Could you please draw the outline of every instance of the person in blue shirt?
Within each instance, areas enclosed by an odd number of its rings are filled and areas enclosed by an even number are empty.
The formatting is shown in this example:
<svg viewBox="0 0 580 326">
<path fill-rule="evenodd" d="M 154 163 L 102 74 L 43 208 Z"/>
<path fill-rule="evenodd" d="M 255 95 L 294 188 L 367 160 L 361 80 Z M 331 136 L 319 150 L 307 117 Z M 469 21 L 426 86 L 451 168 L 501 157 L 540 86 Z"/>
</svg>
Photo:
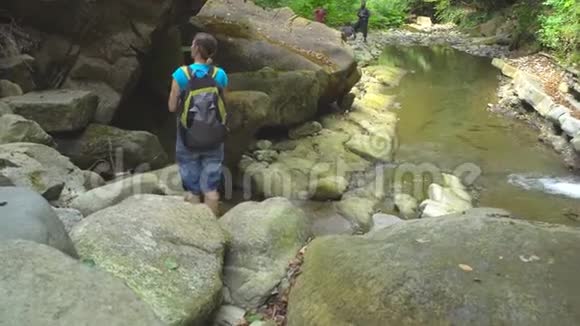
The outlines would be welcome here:
<svg viewBox="0 0 580 326">
<path fill-rule="evenodd" d="M 185 146 L 178 131 L 176 142 L 176 159 L 178 164 L 183 186 L 186 191 L 185 200 L 194 203 L 200 203 L 203 195 L 203 202 L 211 208 L 214 213 L 218 215 L 219 195 L 218 189 L 220 185 L 224 155 L 224 143 L 213 149 L 201 151 L 193 151 Z M 201 78 L 216 68 L 214 79 L 219 87 L 225 92 L 228 85 L 228 77 L 224 69 L 212 66 L 212 59 L 217 51 L 217 41 L 212 35 L 205 33 L 198 33 L 193 39 L 191 47 L 191 56 L 194 62 L 189 66 L 193 76 Z M 172 83 L 168 106 L 170 112 L 176 112 L 181 109 L 178 104 L 181 91 L 185 89 L 189 82 L 188 71 L 185 67 L 179 67 L 172 75 Z"/>
</svg>

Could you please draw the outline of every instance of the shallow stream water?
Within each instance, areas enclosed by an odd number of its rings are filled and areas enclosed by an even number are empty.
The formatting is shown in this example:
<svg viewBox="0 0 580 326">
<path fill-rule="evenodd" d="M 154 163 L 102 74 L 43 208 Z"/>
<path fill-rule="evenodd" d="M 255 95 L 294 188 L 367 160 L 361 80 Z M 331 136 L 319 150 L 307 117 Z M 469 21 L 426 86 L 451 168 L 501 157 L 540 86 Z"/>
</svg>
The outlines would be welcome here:
<svg viewBox="0 0 580 326">
<path fill-rule="evenodd" d="M 444 46 L 429 47 L 387 47 L 379 60 L 380 64 L 395 65 L 408 71 L 398 87 L 391 90 L 400 104 L 397 113 L 400 120 L 398 125 L 399 147 L 396 156 L 397 163 L 432 164 L 444 171 L 462 170 L 467 172 L 462 175 L 466 180 L 472 178 L 474 187 L 479 190 L 478 206 L 485 206 L 502 208 L 527 219 L 565 224 L 580 225 L 580 178 L 573 176 L 564 166 L 555 152 L 537 140 L 537 132 L 518 121 L 513 121 L 486 110 L 487 104 L 496 102 L 496 92 L 499 81 L 499 72 L 491 64 L 491 59 L 472 56 Z"/>
</svg>

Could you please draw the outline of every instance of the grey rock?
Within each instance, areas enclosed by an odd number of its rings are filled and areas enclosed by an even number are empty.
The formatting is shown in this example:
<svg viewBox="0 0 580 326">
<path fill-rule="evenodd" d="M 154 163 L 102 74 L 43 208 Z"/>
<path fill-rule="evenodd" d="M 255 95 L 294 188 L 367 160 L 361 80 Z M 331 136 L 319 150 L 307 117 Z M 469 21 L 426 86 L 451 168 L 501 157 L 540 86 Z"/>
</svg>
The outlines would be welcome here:
<svg viewBox="0 0 580 326">
<path fill-rule="evenodd" d="M 0 75 L 4 79 L 8 80 L 19 85 L 24 92 L 28 92 L 32 90 L 36 87 L 32 73 L 32 67 L 35 59 L 28 55 L 18 55 L 5 58 L 0 58 Z"/>
<path fill-rule="evenodd" d="M 19 114 L 28 119 L 35 121 L 47 132 L 60 132 L 80 130 L 87 126 L 94 116 L 98 103 L 98 97 L 90 92 L 74 90 L 66 90 L 52 90 L 27 93 L 21 96 L 3 98 L 3 101 L 11 107 L 15 114 Z"/>
<path fill-rule="evenodd" d="M 39 124 L 34 121 L 25 119 L 25 118 L 19 115 L 11 114 L 6 114 L 1 116 L 0 117 L 0 144 L 20 142 L 35 143 L 41 144 L 53 147 L 55 143 L 51 136 L 46 133 L 40 126 Z"/>
<path fill-rule="evenodd" d="M 51 207 L 45 199 L 37 193 L 25 188 L 15 187 L 0 187 L 0 240 L 13 239 L 22 239 L 48 245 L 53 247 L 73 257 L 77 257 L 75 249 L 65 229 L 65 227 Z"/>
<path fill-rule="evenodd" d="M 84 170 L 82 171 L 84 178 L 84 186 L 86 190 L 90 190 L 104 186 L 106 182 L 103 177 L 102 177 L 97 173 L 93 171 L 89 170 Z"/>
<path fill-rule="evenodd" d="M 155 174 L 145 173 L 126 178 L 91 190 L 80 195 L 71 202 L 71 207 L 80 211 L 83 215 L 88 216 L 96 212 L 115 205 L 127 198 L 139 194 L 161 194 L 159 187 L 159 181 Z"/>
<path fill-rule="evenodd" d="M 226 238 L 211 210 L 204 205 L 193 205 L 184 201 L 182 197 L 175 197 L 152 195 L 138 195 L 129 198 L 117 205 L 100 211 L 89 216 L 75 226 L 71 236 L 82 259 L 94 261 L 96 265 L 122 279 L 156 314 L 165 324 L 176 325 L 208 325 L 211 314 L 220 306 L 222 294 L 222 275 Z"/>
<path fill-rule="evenodd" d="M 402 215 L 406 219 L 412 219 L 417 217 L 418 213 L 418 201 L 413 196 L 406 194 L 402 193 L 400 194 L 396 194 L 394 199 L 396 208 Z"/>
<path fill-rule="evenodd" d="M 121 171 L 128 171 L 134 169 L 140 172 L 163 167 L 168 161 L 168 157 L 161 145 L 157 136 L 145 131 L 134 131 L 124 130 L 110 126 L 95 124 L 90 124 L 78 139 L 71 139 L 57 138 L 56 140 L 59 146 L 59 150 L 70 158 L 78 166 L 84 169 L 89 169 L 99 162 L 107 162 L 108 171 L 98 171 L 112 173 L 114 168 Z"/>
<path fill-rule="evenodd" d="M 580 153 L 580 135 L 578 135 L 572 139 L 571 142 L 575 150 L 575 151 Z"/>
<path fill-rule="evenodd" d="M 152 311 L 120 280 L 104 272 L 81 263 L 48 246 L 22 240 L 0 241 L 0 314 L 2 320 L 1 325 L 47 325 L 124 326 L 128 323 L 145 326 L 161 326 Z"/>
<path fill-rule="evenodd" d="M 310 121 L 312 122 L 307 122 L 298 127 L 291 130 L 290 130 L 289 134 L 289 138 L 292 139 L 298 139 L 300 138 L 314 135 L 321 131 L 323 127 L 322 126 L 319 122 L 315 121 Z"/>
<path fill-rule="evenodd" d="M 317 325 L 341 326 L 352 325 L 462 325 L 473 323 L 481 325 L 576 325 L 580 320 L 580 296 L 580 283 L 574 282 L 580 262 L 577 258 L 580 247 L 580 229 L 573 227 L 536 223 L 504 218 L 466 216 L 456 218 L 438 218 L 409 221 L 397 224 L 364 237 L 336 236 L 317 238 L 309 245 L 300 277 L 290 293 L 288 319 L 288 326 Z M 472 272 L 466 271 L 460 264 L 471 266 Z"/>
<path fill-rule="evenodd" d="M 75 225 L 79 223 L 84 218 L 81 212 L 75 209 L 69 208 L 53 208 L 59 219 L 63 224 L 67 233 L 70 233 Z"/>
<path fill-rule="evenodd" d="M 563 115 L 562 118 L 561 128 L 571 137 L 575 137 L 576 135 L 580 133 L 580 120 L 570 115 Z"/>
<path fill-rule="evenodd" d="M 310 234 L 310 225 L 303 211 L 296 207 L 289 201 L 283 198 L 272 198 L 260 203 L 256 202 L 245 202 L 235 207 L 223 216 L 219 221 L 220 225 L 231 235 L 231 243 L 227 251 L 224 273 L 224 281 L 235 304 L 245 308 L 256 308 L 264 303 L 274 289 L 286 274 L 289 261 L 294 257 L 306 242 Z"/>
<path fill-rule="evenodd" d="M 373 222 L 373 225 L 371 229 L 371 232 L 373 232 L 387 228 L 398 223 L 404 222 L 404 220 L 403 220 L 397 216 L 385 214 L 374 214 L 372 218 Z"/>
<path fill-rule="evenodd" d="M 375 212 L 377 204 L 377 201 L 369 198 L 347 197 L 336 203 L 336 207 L 339 213 L 350 221 L 363 231 L 369 231 L 372 226 L 372 216 Z"/>
<path fill-rule="evenodd" d="M 0 117 L 6 114 L 12 114 L 13 112 L 9 105 L 4 102 L 0 101 Z"/>
<path fill-rule="evenodd" d="M 54 149 L 45 145 L 28 143 L 12 143 L 8 144 L 0 145 L 0 174 L 7 178 L 15 185 L 31 189 L 41 194 L 50 201 L 56 201 L 61 204 L 65 205 L 81 193 L 85 192 L 84 181 L 84 177 L 82 171 L 71 163 L 69 159 L 61 155 Z"/>
<path fill-rule="evenodd" d="M 260 140 L 255 143 L 255 145 L 256 149 L 261 150 L 268 150 L 272 148 L 272 142 L 269 140 L 267 140 L 263 139 L 265 140 Z"/>
<path fill-rule="evenodd" d="M 547 115 L 547 118 L 554 123 L 558 125 L 560 125 L 560 118 L 564 115 L 570 112 L 571 111 L 567 108 L 561 105 L 554 105 Z"/>
<path fill-rule="evenodd" d="M 78 90 L 89 91 L 97 96 L 99 99 L 94 118 L 95 123 L 110 124 L 114 117 L 114 116 L 118 109 L 121 101 L 121 94 L 104 82 L 80 80 L 75 80 L 73 81 L 68 81 L 65 85 L 65 87 Z"/>
<path fill-rule="evenodd" d="M 20 86 L 19 85 L 8 80 L 0 80 L 0 98 L 12 96 L 19 96 L 23 94 L 23 92 Z"/>
<path fill-rule="evenodd" d="M 215 320 L 214 321 L 213 326 L 237 326 L 244 317 L 247 312 L 243 309 L 235 306 L 229 305 L 222 305 L 216 314 Z"/>
<path fill-rule="evenodd" d="M 462 212 L 444 216 L 442 217 L 447 218 L 455 218 L 464 216 L 468 216 L 476 218 L 484 218 L 488 217 L 503 218 L 514 218 L 514 216 L 508 211 L 501 209 L 497 208 L 481 207 L 475 207 L 477 208 L 472 208 Z"/>
<path fill-rule="evenodd" d="M 272 163 L 277 160 L 278 156 L 278 152 L 277 152 L 273 150 L 258 150 L 253 153 L 257 161 L 263 162 Z"/>
</svg>

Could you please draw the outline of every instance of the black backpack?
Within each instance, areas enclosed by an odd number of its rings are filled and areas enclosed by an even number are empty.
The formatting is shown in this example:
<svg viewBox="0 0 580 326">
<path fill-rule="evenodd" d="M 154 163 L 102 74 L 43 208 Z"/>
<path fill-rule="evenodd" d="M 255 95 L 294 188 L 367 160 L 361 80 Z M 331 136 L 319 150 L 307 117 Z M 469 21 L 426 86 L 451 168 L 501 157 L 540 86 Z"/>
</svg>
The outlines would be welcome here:
<svg viewBox="0 0 580 326">
<path fill-rule="evenodd" d="M 212 149 L 223 143 L 227 135 L 226 119 L 227 115 L 223 98 L 223 90 L 218 85 L 214 78 L 218 70 L 212 66 L 208 72 L 202 77 L 197 77 L 188 65 L 181 68 L 185 73 L 188 79 L 188 86 L 181 92 L 180 101 L 181 111 L 178 117 L 178 128 L 184 145 L 190 149 L 195 150 L 205 150 Z"/>
</svg>

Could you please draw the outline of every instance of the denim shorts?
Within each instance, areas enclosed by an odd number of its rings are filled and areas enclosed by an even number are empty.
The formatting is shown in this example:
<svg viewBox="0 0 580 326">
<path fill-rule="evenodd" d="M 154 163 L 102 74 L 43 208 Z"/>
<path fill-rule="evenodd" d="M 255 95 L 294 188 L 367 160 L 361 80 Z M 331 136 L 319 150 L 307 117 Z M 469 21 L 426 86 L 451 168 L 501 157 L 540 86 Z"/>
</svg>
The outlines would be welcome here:
<svg viewBox="0 0 580 326">
<path fill-rule="evenodd" d="M 200 151 L 192 151 L 185 146 L 178 135 L 176 145 L 176 158 L 180 173 L 183 187 L 185 190 L 197 195 L 214 191 L 218 191 L 221 182 L 224 154 L 224 144 L 218 145 L 215 149 Z"/>
</svg>

